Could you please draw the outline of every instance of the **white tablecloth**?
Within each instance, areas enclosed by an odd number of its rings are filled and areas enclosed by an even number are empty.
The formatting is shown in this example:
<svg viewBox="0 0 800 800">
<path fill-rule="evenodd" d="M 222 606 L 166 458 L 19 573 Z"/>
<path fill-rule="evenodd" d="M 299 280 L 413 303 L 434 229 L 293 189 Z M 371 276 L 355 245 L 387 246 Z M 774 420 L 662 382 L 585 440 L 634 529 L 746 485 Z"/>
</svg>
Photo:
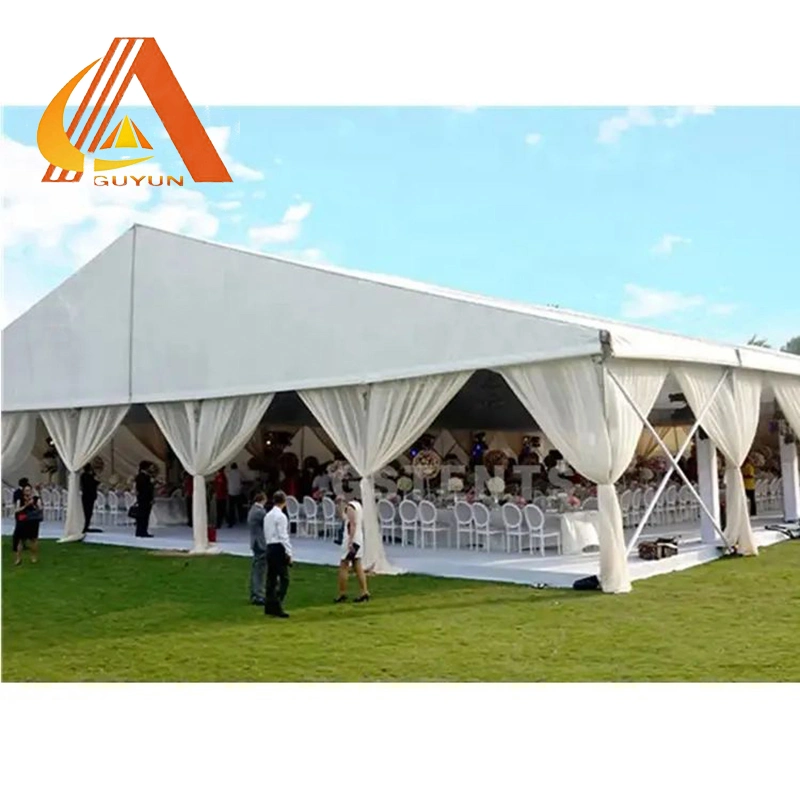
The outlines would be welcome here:
<svg viewBox="0 0 800 800">
<path fill-rule="evenodd" d="M 149 526 L 154 528 L 163 527 L 174 525 L 188 525 L 188 519 L 186 513 L 184 498 L 156 498 L 151 513 Z"/>
<path fill-rule="evenodd" d="M 599 538 L 597 532 L 597 527 L 599 519 L 599 510 L 588 510 L 564 513 L 560 518 L 561 531 L 562 553 L 566 555 L 582 553 L 586 548 L 593 546 L 599 547 Z"/>
</svg>

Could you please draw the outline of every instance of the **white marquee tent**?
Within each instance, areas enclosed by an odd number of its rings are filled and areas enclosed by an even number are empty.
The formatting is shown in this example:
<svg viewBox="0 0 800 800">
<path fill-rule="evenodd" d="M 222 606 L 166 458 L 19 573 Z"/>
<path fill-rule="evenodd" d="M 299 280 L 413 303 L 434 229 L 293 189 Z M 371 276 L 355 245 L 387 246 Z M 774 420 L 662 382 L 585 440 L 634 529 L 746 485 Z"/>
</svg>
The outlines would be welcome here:
<svg viewBox="0 0 800 800">
<path fill-rule="evenodd" d="M 366 527 L 365 565 L 379 572 L 393 572 L 380 540 L 375 512 L 373 476 L 421 435 L 478 369 L 499 373 L 538 426 L 577 471 L 598 484 L 602 588 L 610 593 L 630 591 L 620 507 L 613 486 L 632 459 L 647 416 L 669 389 L 683 392 L 696 417 L 726 459 L 728 491 L 726 542 L 745 553 L 755 553 L 739 468 L 752 443 L 763 399 L 776 397 L 792 427 L 800 434 L 800 358 L 760 348 L 729 346 L 613 322 L 573 312 L 500 301 L 380 275 L 301 264 L 137 225 L 3 331 L 3 469 L 10 469 L 29 454 L 35 415 L 41 415 L 71 475 L 65 539 L 79 539 L 82 526 L 76 471 L 103 448 L 133 404 L 145 404 L 184 467 L 195 476 L 194 540 L 197 551 L 208 548 L 203 480 L 241 451 L 278 392 L 296 391 L 326 433 L 360 475 Z M 232 352 L 230 331 L 237 331 L 237 347 Z"/>
</svg>

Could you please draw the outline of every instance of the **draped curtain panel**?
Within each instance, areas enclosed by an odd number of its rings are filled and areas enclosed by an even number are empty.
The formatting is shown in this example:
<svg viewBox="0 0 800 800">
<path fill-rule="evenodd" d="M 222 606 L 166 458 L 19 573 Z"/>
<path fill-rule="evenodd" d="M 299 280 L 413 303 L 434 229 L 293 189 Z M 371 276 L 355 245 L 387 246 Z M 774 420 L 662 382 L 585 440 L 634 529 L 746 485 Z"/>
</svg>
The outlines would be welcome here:
<svg viewBox="0 0 800 800">
<path fill-rule="evenodd" d="M 193 552 L 208 552 L 208 524 L 205 476 L 212 474 L 236 456 L 252 436 L 272 401 L 273 394 L 254 395 L 197 401 L 156 403 L 147 406 L 150 412 L 186 471 L 193 476 Z"/>
<path fill-rule="evenodd" d="M 32 453 L 36 436 L 36 415 L 31 412 L 12 412 L 2 414 L 2 472 L 7 475 L 20 467 Z"/>
<path fill-rule="evenodd" d="M 41 416 L 61 459 L 68 471 L 68 502 L 63 536 L 60 541 L 77 541 L 83 538 L 84 517 L 81 503 L 78 472 L 97 455 L 110 440 L 129 410 L 129 405 L 119 405 L 87 408 L 43 411 Z"/>
<path fill-rule="evenodd" d="M 467 381 L 472 372 L 460 372 L 442 375 L 384 382 L 378 384 L 300 391 L 300 396 L 346 459 L 361 476 L 360 487 L 363 511 L 365 542 L 363 560 L 364 568 L 379 574 L 398 574 L 399 570 L 392 566 L 387 558 L 380 533 L 374 489 L 374 476 L 396 458 L 426 430 Z"/>
<path fill-rule="evenodd" d="M 606 372 L 606 368 L 589 358 L 503 368 L 500 372 L 547 437 L 577 471 L 598 485 L 598 533 L 600 548 L 600 581 L 604 592 L 625 593 L 631 590 L 621 511 L 614 485 L 630 464 L 643 428 L 639 415 Z M 612 362 L 609 367 L 644 416 L 650 413 L 667 375 L 667 367 L 658 363 L 636 362 Z"/>
<path fill-rule="evenodd" d="M 800 437 L 800 378 L 795 378 L 780 376 L 774 376 L 772 380 L 772 386 L 779 404 L 789 424 L 792 428 L 796 436 Z"/>
<path fill-rule="evenodd" d="M 759 420 L 762 385 L 762 373 L 738 369 L 730 372 L 700 423 L 725 458 L 726 512 L 725 538 L 728 545 L 747 555 L 757 555 L 758 549 L 753 537 L 741 468 L 753 444 Z M 683 365 L 673 371 L 694 414 L 698 416 L 711 397 L 726 369 L 717 366 Z"/>
</svg>

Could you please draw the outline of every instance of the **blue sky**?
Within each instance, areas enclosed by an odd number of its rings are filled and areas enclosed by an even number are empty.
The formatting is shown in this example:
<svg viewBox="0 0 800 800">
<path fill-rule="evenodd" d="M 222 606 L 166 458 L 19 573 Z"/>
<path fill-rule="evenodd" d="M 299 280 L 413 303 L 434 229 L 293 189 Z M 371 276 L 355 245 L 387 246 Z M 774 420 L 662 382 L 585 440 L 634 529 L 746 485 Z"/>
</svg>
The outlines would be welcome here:
<svg viewBox="0 0 800 800">
<path fill-rule="evenodd" d="M 228 185 L 193 184 L 152 109 L 123 107 L 151 142 L 163 173 L 187 175 L 185 195 L 166 198 L 167 190 L 152 190 L 146 197 L 129 188 L 103 189 L 86 185 L 77 211 L 69 186 L 37 186 L 33 197 L 26 188 L 32 171 L 46 167 L 34 146 L 41 109 L 8 107 L 3 114 L 3 158 L 21 164 L 4 199 L 5 314 L 14 316 L 51 289 L 135 219 L 226 242 L 371 271 L 399 275 L 495 296 L 571 308 L 694 335 L 741 342 L 757 332 L 778 346 L 800 331 L 797 307 L 800 290 L 800 109 L 654 108 L 647 109 L 335 108 L 198 108 L 201 122 L 213 132 L 236 179 Z"/>
</svg>

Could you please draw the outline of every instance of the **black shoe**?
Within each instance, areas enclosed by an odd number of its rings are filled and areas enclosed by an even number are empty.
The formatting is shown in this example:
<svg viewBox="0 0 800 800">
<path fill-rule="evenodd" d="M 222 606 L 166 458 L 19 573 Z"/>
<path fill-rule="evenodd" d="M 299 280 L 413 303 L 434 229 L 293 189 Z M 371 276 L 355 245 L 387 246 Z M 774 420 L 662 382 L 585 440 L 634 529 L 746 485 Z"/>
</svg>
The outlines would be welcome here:
<svg viewBox="0 0 800 800">
<path fill-rule="evenodd" d="M 251 605 L 261 606 L 265 606 L 265 599 L 263 598 L 253 597 L 250 601 Z"/>
<path fill-rule="evenodd" d="M 347 601 L 347 595 L 341 595 L 335 599 L 333 603 L 342 603 Z"/>
<path fill-rule="evenodd" d="M 358 603 L 367 602 L 371 599 L 370 598 L 369 592 L 365 594 L 360 596 L 354 599 L 353 603 Z"/>
<path fill-rule="evenodd" d="M 276 617 L 281 618 L 289 618 L 290 615 L 286 612 L 282 610 L 275 614 Z"/>
<path fill-rule="evenodd" d="M 144 533 L 146 534 L 136 534 L 135 536 L 138 538 L 154 538 L 154 535 L 149 533 Z"/>
</svg>

